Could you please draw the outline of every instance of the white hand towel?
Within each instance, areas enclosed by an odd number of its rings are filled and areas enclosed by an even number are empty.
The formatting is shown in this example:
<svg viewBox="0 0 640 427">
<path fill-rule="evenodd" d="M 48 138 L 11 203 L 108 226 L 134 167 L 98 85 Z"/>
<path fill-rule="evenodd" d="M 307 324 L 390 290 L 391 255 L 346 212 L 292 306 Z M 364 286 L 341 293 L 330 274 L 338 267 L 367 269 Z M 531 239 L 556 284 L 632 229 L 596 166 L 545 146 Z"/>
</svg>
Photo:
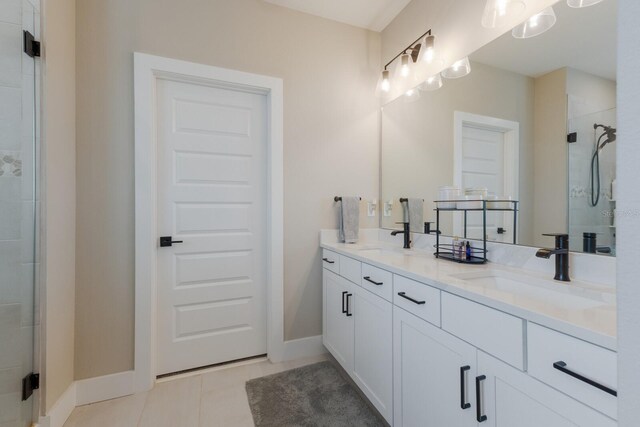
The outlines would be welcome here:
<svg viewBox="0 0 640 427">
<path fill-rule="evenodd" d="M 339 237 L 341 242 L 350 243 L 357 243 L 359 235 L 359 213 L 360 197 L 342 197 L 339 224 Z"/>
<path fill-rule="evenodd" d="M 408 198 L 408 215 L 410 226 L 410 232 L 423 233 L 424 231 L 424 203 L 423 199 L 415 198 Z"/>
</svg>

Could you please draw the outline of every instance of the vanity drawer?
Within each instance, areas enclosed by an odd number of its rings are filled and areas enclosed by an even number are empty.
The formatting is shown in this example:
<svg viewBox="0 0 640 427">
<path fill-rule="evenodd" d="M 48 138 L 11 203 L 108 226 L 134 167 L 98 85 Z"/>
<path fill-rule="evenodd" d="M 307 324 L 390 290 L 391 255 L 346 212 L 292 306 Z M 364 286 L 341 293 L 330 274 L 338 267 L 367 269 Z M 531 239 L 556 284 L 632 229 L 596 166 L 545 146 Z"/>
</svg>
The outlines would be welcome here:
<svg viewBox="0 0 640 427">
<path fill-rule="evenodd" d="M 337 253 L 324 249 L 323 248 L 322 261 L 323 267 L 337 274 L 340 274 L 340 257 Z"/>
<path fill-rule="evenodd" d="M 361 278 L 361 262 L 345 256 L 340 255 L 340 276 L 341 276 L 356 284 L 360 284 Z"/>
<path fill-rule="evenodd" d="M 617 353 L 533 323 L 528 323 L 528 370 L 530 375 L 613 418 L 617 418 L 617 398 L 611 394 L 599 388 L 599 384 L 614 391 L 617 387 Z M 571 374 L 578 374 L 581 378 L 576 378 Z"/>
<path fill-rule="evenodd" d="M 524 370 L 524 320 L 497 310 L 442 291 L 441 321 L 443 329 L 503 361 L 519 369 Z"/>
<path fill-rule="evenodd" d="M 390 272 L 365 263 L 362 263 L 362 277 L 360 283 L 362 287 L 391 302 L 393 300 L 392 296 L 393 288 L 393 274 Z"/>
<path fill-rule="evenodd" d="M 398 275 L 394 275 L 393 280 L 393 303 L 397 306 L 437 326 L 440 326 L 440 290 L 433 288 L 429 286 Z"/>
</svg>

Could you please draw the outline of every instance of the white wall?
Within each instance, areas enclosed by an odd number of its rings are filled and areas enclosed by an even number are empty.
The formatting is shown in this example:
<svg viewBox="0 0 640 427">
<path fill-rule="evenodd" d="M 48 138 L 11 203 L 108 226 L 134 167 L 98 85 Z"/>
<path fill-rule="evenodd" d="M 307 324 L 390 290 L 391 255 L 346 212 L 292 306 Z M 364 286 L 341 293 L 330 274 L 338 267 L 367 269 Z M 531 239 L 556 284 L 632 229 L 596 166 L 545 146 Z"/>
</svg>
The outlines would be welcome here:
<svg viewBox="0 0 640 427">
<path fill-rule="evenodd" d="M 380 66 L 380 34 L 289 10 L 258 0 L 109 0 L 84 0 L 78 2 L 77 19 L 78 184 L 76 344 L 76 378 L 80 379 L 133 369 L 134 260 L 133 127 L 133 52 L 137 51 L 277 77 L 284 78 L 285 281 L 285 339 L 293 339 L 321 334 L 321 266 L 319 246 L 319 229 L 336 227 L 334 195 L 358 195 L 365 199 L 378 198 L 379 136 L 379 113 L 374 92 Z M 361 226 L 376 227 L 378 218 L 362 216 Z"/>
<path fill-rule="evenodd" d="M 43 154 L 43 167 L 46 178 L 44 182 L 45 219 L 44 252 L 45 274 L 44 278 L 46 298 L 45 303 L 45 376 L 44 380 L 46 401 L 45 408 L 47 412 L 72 382 L 74 378 L 74 317 L 75 295 L 75 248 L 76 188 L 75 151 L 76 147 L 75 114 L 75 0 L 44 0 L 43 37 L 45 67 L 44 72 L 43 116 L 42 120 L 44 141 Z"/>
<path fill-rule="evenodd" d="M 638 425 L 638 413 L 640 409 L 640 336 L 639 330 L 640 320 L 640 282 L 638 278 L 638 260 L 640 256 L 640 194 L 637 187 L 640 180 L 640 83 L 640 59 L 638 48 L 640 37 L 640 3 L 636 0 L 618 0 L 618 140 L 617 144 L 618 186 L 618 251 L 617 258 L 618 344 L 619 360 L 618 379 L 619 399 L 618 418 L 620 427 L 630 427 Z"/>
</svg>

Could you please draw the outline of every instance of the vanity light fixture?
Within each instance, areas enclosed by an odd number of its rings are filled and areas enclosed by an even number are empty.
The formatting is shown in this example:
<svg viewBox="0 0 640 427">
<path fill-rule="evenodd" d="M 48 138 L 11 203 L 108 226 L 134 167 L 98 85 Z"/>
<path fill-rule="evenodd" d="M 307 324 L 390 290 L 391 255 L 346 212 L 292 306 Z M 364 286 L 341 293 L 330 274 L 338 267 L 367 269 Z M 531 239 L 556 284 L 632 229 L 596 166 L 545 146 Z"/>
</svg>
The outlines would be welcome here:
<svg viewBox="0 0 640 427">
<path fill-rule="evenodd" d="M 471 72 L 471 68 L 470 63 L 468 57 L 464 57 L 464 58 L 457 61 L 452 65 L 441 72 L 441 76 L 448 79 L 454 79 L 466 76 Z"/>
<path fill-rule="evenodd" d="M 531 17 L 521 24 L 512 29 L 512 33 L 513 37 L 521 39 L 535 37 L 551 29 L 556 24 L 556 16 L 553 7 L 548 7 L 541 12 Z"/>
<path fill-rule="evenodd" d="M 591 6 L 601 2 L 602 0 L 567 0 L 567 3 L 569 7 L 576 8 L 581 8 Z"/>
<path fill-rule="evenodd" d="M 526 8 L 525 2 L 521 0 L 487 0 L 482 18 L 482 25 L 486 28 L 498 28 L 503 26 L 516 16 L 523 12 Z"/>
<path fill-rule="evenodd" d="M 443 86 L 443 82 L 440 74 L 436 74 L 436 75 L 430 77 L 425 80 L 419 87 L 419 89 L 426 91 L 431 91 L 436 90 L 442 87 Z"/>
<path fill-rule="evenodd" d="M 376 93 L 379 96 L 390 92 L 393 85 L 392 78 L 389 68 L 395 61 L 399 59 L 395 66 L 393 80 L 410 80 L 413 76 L 415 64 L 419 58 L 425 58 L 424 61 L 433 60 L 435 39 L 431 34 L 431 30 L 429 30 L 391 59 L 384 67 L 377 84 Z"/>
</svg>

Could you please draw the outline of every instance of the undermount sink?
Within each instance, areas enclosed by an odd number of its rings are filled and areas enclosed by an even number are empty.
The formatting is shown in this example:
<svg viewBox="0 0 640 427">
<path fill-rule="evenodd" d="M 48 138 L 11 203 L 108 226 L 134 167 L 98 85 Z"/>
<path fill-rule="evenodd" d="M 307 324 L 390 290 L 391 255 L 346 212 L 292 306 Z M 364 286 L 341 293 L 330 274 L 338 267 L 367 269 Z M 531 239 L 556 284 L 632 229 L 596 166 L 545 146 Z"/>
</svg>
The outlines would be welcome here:
<svg viewBox="0 0 640 427">
<path fill-rule="evenodd" d="M 483 286 L 489 290 L 522 297 L 548 305 L 570 310 L 582 310 L 614 303 L 616 297 L 612 294 L 607 294 L 605 290 L 598 290 L 589 289 L 573 283 L 561 283 L 550 280 L 541 279 L 537 277 L 517 274 L 506 271 L 490 270 L 489 271 L 454 274 L 450 276 L 468 283 Z"/>
<path fill-rule="evenodd" d="M 417 255 L 414 251 L 398 248 L 364 248 L 357 251 L 363 255 L 386 256 L 396 256 L 400 257 L 407 256 L 413 256 Z"/>
</svg>

